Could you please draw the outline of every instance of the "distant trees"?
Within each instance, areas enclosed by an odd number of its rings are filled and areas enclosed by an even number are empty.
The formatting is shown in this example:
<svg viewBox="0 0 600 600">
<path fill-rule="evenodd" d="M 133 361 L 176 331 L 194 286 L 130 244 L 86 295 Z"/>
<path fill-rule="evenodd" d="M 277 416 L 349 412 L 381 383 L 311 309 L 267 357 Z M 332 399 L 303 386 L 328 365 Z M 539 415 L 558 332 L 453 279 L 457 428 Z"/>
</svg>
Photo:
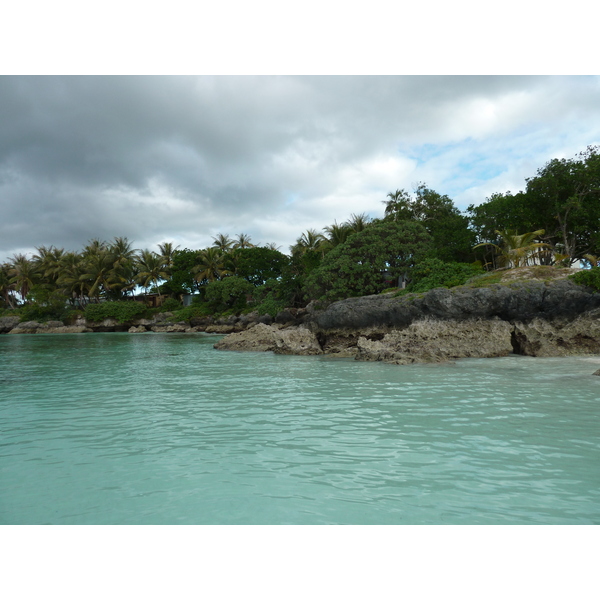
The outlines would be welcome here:
<svg viewBox="0 0 600 600">
<path fill-rule="evenodd" d="M 538 170 L 536 176 L 526 179 L 526 189 L 517 193 L 494 194 L 479 206 L 470 205 L 468 209 L 471 225 L 480 243 L 490 243 L 501 245 L 499 231 L 510 230 L 523 233 L 544 229 L 540 242 L 548 244 L 546 252 L 539 253 L 540 264 L 553 264 L 558 261 L 571 264 L 577 260 L 584 259 L 586 254 L 596 255 L 600 253 L 600 148 L 592 145 L 572 159 L 554 159 Z"/>
<path fill-rule="evenodd" d="M 281 252 L 274 244 L 255 245 L 248 234 L 241 233 L 234 237 L 220 233 L 213 237 L 213 245 L 200 249 L 181 249 L 170 241 L 160 244 L 157 251 L 135 249 L 129 239 L 117 236 L 110 242 L 92 239 L 78 252 L 42 245 L 31 258 L 17 254 L 0 266 L 0 306 L 11 309 L 20 303 L 83 306 L 103 300 L 127 300 L 140 288 L 175 298 L 196 292 L 215 310 L 241 310 L 240 306 L 259 306 L 272 313 L 282 307 L 300 307 L 315 299 L 334 300 L 345 297 L 379 293 L 384 289 L 408 282 L 410 290 L 435 285 L 450 285 L 469 277 L 483 264 L 488 268 L 520 266 L 535 263 L 547 265 L 569 265 L 578 259 L 597 266 L 600 253 L 600 147 L 589 147 L 572 159 L 552 159 L 531 177 L 522 191 L 493 194 L 478 206 L 470 205 L 464 215 L 449 198 L 420 182 L 411 193 L 401 188 L 387 194 L 383 219 L 373 219 L 365 214 L 352 214 L 347 220 L 301 233 L 290 249 L 290 256 Z"/>
<path fill-rule="evenodd" d="M 469 228 L 469 219 L 460 212 L 449 197 L 438 193 L 428 187 L 423 183 L 419 183 L 411 196 L 406 190 L 398 190 L 388 194 L 388 201 L 383 201 L 385 205 L 385 221 L 411 221 L 419 223 L 429 232 L 435 245 L 437 257 L 445 261 L 471 261 L 475 259 L 472 248 L 476 241 L 475 235 Z"/>
</svg>

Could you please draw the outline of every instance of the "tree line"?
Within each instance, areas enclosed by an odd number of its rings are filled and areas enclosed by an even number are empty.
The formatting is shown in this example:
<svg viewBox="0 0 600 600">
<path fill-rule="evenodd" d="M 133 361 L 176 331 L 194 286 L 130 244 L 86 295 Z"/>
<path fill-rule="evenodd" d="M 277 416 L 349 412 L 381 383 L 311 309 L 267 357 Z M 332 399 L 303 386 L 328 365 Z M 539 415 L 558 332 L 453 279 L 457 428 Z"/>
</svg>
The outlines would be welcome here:
<svg viewBox="0 0 600 600">
<path fill-rule="evenodd" d="M 373 294 L 392 288 L 422 289 L 427 278 L 438 285 L 454 284 L 485 270 L 531 264 L 569 266 L 580 260 L 596 266 L 600 247 L 600 155 L 598 146 L 591 146 L 571 159 L 553 159 L 527 180 L 524 191 L 494 194 L 481 204 L 460 212 L 451 199 L 420 182 L 412 192 L 400 189 L 386 195 L 384 217 L 373 220 L 365 214 L 353 214 L 347 221 L 303 232 L 285 254 L 272 244 L 255 246 L 248 235 L 242 233 L 234 238 L 218 233 L 210 247 L 196 250 L 181 249 L 169 241 L 159 245 L 159 252 L 135 248 L 127 238 L 116 238 L 111 242 L 92 240 L 78 253 L 60 248 L 41 246 L 31 258 L 17 254 L 0 266 L 0 302 L 5 310 L 28 304 L 83 307 L 92 302 L 131 300 L 137 288 L 179 301 L 184 294 L 196 294 L 211 311 L 236 311 L 252 306 L 270 313 L 284 307 L 302 307 L 312 300 L 332 301 L 346 297 Z"/>
</svg>

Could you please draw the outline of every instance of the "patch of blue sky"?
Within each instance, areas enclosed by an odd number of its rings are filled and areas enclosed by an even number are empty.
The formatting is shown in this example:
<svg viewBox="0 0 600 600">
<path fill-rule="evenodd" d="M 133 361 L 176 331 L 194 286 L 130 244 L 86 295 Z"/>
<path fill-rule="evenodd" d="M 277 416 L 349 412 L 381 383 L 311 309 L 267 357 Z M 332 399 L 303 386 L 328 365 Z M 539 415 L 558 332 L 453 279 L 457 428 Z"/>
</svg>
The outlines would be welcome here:
<svg viewBox="0 0 600 600">
<path fill-rule="evenodd" d="M 285 197 L 285 205 L 286 207 L 295 204 L 298 199 L 299 199 L 300 195 L 296 193 L 288 192 Z"/>
</svg>

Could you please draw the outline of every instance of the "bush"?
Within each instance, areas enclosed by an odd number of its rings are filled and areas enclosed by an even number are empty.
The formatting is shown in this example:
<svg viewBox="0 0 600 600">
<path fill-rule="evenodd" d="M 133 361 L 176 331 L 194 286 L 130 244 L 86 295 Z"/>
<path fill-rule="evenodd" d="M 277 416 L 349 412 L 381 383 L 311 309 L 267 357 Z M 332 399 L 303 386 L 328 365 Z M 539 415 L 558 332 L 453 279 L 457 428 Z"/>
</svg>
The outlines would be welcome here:
<svg viewBox="0 0 600 600">
<path fill-rule="evenodd" d="M 255 310 L 261 315 L 265 315 L 267 314 L 274 317 L 282 310 L 286 307 L 285 302 L 276 298 L 272 293 L 268 293 L 266 297 L 258 304 L 256 305 Z"/>
<path fill-rule="evenodd" d="M 161 312 L 172 312 L 180 310 L 182 306 L 181 302 L 173 298 L 166 298 L 160 307 Z"/>
<path fill-rule="evenodd" d="M 234 276 L 230 276 L 222 280 L 213 282 L 207 285 L 205 289 L 205 296 L 208 306 L 216 313 L 231 313 L 240 312 L 246 308 L 247 304 L 247 296 L 253 292 L 254 286 L 244 279 Z"/>
<path fill-rule="evenodd" d="M 148 312 L 147 307 L 141 303 L 133 301 L 116 301 L 112 302 L 106 302 L 95 304 L 88 304 L 85 309 L 84 314 L 86 319 L 95 322 L 99 322 L 107 318 L 114 318 L 120 323 L 125 323 L 146 316 Z"/>
<path fill-rule="evenodd" d="M 446 263 L 438 259 L 426 259 L 418 264 L 411 270 L 411 282 L 406 289 L 407 292 L 425 292 L 431 289 L 442 287 L 447 288 L 453 287 L 465 284 L 468 280 L 483 273 L 482 266 L 465 263 L 450 262 Z"/>
<path fill-rule="evenodd" d="M 583 270 L 575 274 L 570 276 L 570 277 L 575 283 L 592 288 L 596 291 L 600 291 L 600 267 L 593 267 L 590 269 Z"/>
</svg>

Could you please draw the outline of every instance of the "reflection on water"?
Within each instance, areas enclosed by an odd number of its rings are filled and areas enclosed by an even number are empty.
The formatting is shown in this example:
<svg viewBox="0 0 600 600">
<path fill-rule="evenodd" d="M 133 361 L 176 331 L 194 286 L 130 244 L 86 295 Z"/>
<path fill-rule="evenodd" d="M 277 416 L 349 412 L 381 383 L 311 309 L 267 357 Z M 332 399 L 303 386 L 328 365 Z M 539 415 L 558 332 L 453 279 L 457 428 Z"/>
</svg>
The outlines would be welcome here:
<svg viewBox="0 0 600 600">
<path fill-rule="evenodd" d="M 61 524 L 345 524 L 544 524 L 600 522 L 600 377 L 592 377 L 600 358 L 536 359 L 521 357 L 460 361 L 451 364 L 399 366 L 325 358 L 213 351 L 215 338 L 207 335 L 149 334 L 60 335 L 0 336 L 0 523 Z"/>
</svg>

